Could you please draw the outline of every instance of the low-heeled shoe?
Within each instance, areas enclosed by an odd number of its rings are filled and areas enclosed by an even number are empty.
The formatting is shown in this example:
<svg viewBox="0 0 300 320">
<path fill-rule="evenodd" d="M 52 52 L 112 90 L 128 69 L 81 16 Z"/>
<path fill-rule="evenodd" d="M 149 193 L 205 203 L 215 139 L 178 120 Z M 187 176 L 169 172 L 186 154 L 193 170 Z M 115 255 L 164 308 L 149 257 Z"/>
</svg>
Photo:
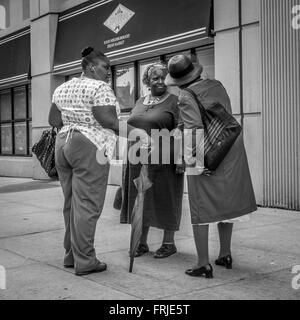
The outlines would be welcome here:
<svg viewBox="0 0 300 320">
<path fill-rule="evenodd" d="M 75 272 L 75 275 L 80 276 L 87 275 L 93 273 L 102 272 L 106 270 L 107 269 L 107 265 L 105 263 L 101 262 L 99 262 L 95 268 L 91 270 Z"/>
<path fill-rule="evenodd" d="M 134 256 L 135 257 L 139 257 L 149 252 L 149 248 L 147 244 L 139 244 L 139 245 Z"/>
<path fill-rule="evenodd" d="M 210 279 L 208 278 L 213 278 L 213 269 L 211 265 L 212 264 L 207 264 L 209 265 L 198 268 L 188 269 L 185 273 L 190 276 L 195 277 L 204 277 Z M 207 266 L 208 267 L 210 268 L 208 270 Z"/>
<path fill-rule="evenodd" d="M 176 248 L 175 244 L 162 244 L 162 246 L 155 252 L 154 257 L 155 258 L 160 259 L 168 257 L 176 253 L 177 252 L 177 248 Z"/>
<path fill-rule="evenodd" d="M 220 259 L 215 260 L 215 263 L 216 265 L 225 267 L 227 269 L 232 269 L 232 266 L 233 260 L 231 256 L 232 255 L 227 255 L 227 256 L 219 258 Z"/>
</svg>

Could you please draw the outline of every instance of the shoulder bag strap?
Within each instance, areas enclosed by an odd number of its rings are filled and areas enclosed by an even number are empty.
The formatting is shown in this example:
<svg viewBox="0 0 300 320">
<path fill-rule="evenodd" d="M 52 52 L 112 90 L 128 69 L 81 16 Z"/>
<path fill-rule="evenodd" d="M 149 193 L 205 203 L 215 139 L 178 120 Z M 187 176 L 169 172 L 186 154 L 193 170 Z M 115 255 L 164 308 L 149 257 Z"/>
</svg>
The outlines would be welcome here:
<svg viewBox="0 0 300 320">
<path fill-rule="evenodd" d="M 196 94 L 193 90 L 189 88 L 185 88 L 184 90 L 190 93 L 194 98 L 199 108 L 201 115 L 203 124 L 205 125 L 205 116 L 206 110 L 198 98 Z"/>
</svg>

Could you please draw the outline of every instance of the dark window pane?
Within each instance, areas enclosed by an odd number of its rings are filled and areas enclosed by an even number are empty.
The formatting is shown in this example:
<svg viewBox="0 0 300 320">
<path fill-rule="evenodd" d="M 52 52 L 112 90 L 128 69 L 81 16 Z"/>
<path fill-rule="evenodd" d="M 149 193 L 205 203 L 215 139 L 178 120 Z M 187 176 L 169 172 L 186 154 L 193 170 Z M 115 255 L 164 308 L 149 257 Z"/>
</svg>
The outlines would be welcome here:
<svg viewBox="0 0 300 320">
<path fill-rule="evenodd" d="M 12 128 L 11 124 L 2 124 L 1 127 L 1 153 L 4 154 L 12 154 Z"/>
<path fill-rule="evenodd" d="M 10 120 L 12 119 L 11 108 L 11 96 L 10 91 L 4 91 L 0 92 L 0 101 L 1 117 L 1 121 Z"/>
<path fill-rule="evenodd" d="M 26 92 L 25 87 L 14 88 L 14 118 L 17 119 L 25 119 L 26 117 Z"/>
<path fill-rule="evenodd" d="M 192 56 L 191 58 L 191 51 L 189 50 L 185 50 L 187 51 L 183 51 L 170 54 L 166 55 L 166 62 L 167 62 L 173 57 L 177 55 L 183 55 L 181 54 L 188 56 L 191 60 Z"/>
<path fill-rule="evenodd" d="M 198 61 L 203 67 L 202 79 L 214 79 L 215 75 L 214 55 L 214 50 L 213 48 L 209 48 L 207 49 L 201 49 L 197 50 L 196 54 L 197 54 Z"/>
<path fill-rule="evenodd" d="M 28 114 L 29 118 L 32 118 L 32 103 L 31 98 L 32 100 L 31 90 L 31 86 L 28 86 L 28 101 L 29 115 Z"/>
<path fill-rule="evenodd" d="M 134 66 L 132 65 L 128 65 L 130 66 L 125 66 L 116 68 L 115 71 L 115 84 L 116 82 L 115 90 L 121 110 L 126 109 L 133 108 L 135 103 L 135 77 Z"/>
<path fill-rule="evenodd" d="M 18 155 L 26 155 L 27 153 L 27 146 L 26 141 L 27 137 L 26 128 L 26 124 L 25 122 L 23 123 L 16 123 L 15 126 L 15 154 Z"/>
</svg>

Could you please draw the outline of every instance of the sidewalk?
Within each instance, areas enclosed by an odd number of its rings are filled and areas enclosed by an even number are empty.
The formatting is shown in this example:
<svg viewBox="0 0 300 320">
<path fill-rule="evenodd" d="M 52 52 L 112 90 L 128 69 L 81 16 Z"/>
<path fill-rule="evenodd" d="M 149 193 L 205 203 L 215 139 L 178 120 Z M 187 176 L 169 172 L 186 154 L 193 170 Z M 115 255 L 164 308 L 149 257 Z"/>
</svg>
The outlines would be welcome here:
<svg viewBox="0 0 300 320">
<path fill-rule="evenodd" d="M 176 235 L 176 244 L 178 253 L 166 259 L 158 260 L 153 258 L 153 252 L 160 246 L 162 235 L 161 230 L 151 229 L 149 235 L 150 254 L 136 259 L 132 274 L 128 273 L 129 261 L 128 255 L 130 232 L 130 225 L 119 225 L 119 212 L 112 208 L 116 187 L 108 186 L 104 210 L 98 223 L 95 244 L 98 257 L 109 265 L 106 272 L 79 277 L 74 275 L 73 270 L 62 268 L 63 248 L 62 244 L 64 231 L 62 211 L 63 195 L 58 182 L 36 181 L 28 179 L 0 178 L 0 264 L 6 268 L 6 290 L 0 290 L 0 299 L 103 299 L 107 300 L 162 299 L 174 300 L 271 299 L 284 299 L 300 300 L 300 290 L 292 289 L 292 267 L 300 264 L 300 212 L 293 212 L 271 209 L 259 209 L 258 213 L 254 214 L 250 222 L 236 224 L 234 228 L 233 241 L 234 270 L 228 270 L 214 266 L 214 279 L 190 278 L 183 273 L 186 269 L 193 266 L 196 260 L 196 256 L 190 221 L 187 194 L 184 195 L 183 216 L 180 230 Z M 210 254 L 212 263 L 218 254 L 218 240 L 217 227 L 213 226 L 210 232 Z"/>
</svg>

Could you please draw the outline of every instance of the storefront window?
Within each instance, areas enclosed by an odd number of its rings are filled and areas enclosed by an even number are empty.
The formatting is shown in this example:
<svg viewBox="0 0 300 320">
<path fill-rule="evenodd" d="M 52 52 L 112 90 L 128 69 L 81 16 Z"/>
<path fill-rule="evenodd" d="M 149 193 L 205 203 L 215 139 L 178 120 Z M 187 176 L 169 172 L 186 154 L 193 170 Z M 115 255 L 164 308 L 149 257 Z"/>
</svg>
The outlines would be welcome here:
<svg viewBox="0 0 300 320">
<path fill-rule="evenodd" d="M 135 73 L 134 66 L 133 64 L 125 66 L 115 68 L 114 76 L 115 82 L 115 91 L 120 107 L 122 111 L 131 109 L 134 107 L 135 101 Z"/>
<path fill-rule="evenodd" d="M 28 87 L 28 113 L 29 111 L 28 118 L 30 118 L 31 120 L 32 116 L 32 94 L 31 96 L 32 92 L 30 84 Z"/>
<path fill-rule="evenodd" d="M 32 148 L 32 123 L 30 120 L 28 124 L 29 140 L 28 142 L 29 146 L 29 153 L 31 156 L 32 152 L 31 150 Z"/>
<path fill-rule="evenodd" d="M 26 124 L 25 122 L 23 123 L 19 123 L 15 124 L 15 147 L 15 154 L 18 155 L 25 155 L 27 154 L 27 150 L 26 135 L 27 135 L 26 130 Z"/>
<path fill-rule="evenodd" d="M 177 55 L 181 55 L 183 54 L 189 57 L 190 58 L 191 58 L 191 54 L 190 50 L 186 50 L 188 51 L 183 51 L 170 54 L 166 56 L 166 62 L 167 62 L 173 57 Z"/>
<path fill-rule="evenodd" d="M 183 54 L 189 57 L 190 59 L 191 57 L 191 51 L 189 50 L 185 51 L 177 52 L 176 53 L 170 54 L 166 56 L 166 63 L 168 63 L 168 62 L 173 56 Z M 168 88 L 168 92 L 170 93 L 178 96 L 180 91 L 181 90 L 177 87 L 175 86 L 171 86 L 169 87 Z"/>
<path fill-rule="evenodd" d="M 0 99 L 1 115 L 1 121 L 12 120 L 11 96 L 10 91 L 2 91 L 0 95 Z"/>
<path fill-rule="evenodd" d="M 25 85 L 20 87 L 12 88 L 8 90 L 0 91 L 0 107 L 1 113 L 0 124 L 1 142 L 0 155 L 8 155 L 27 156 L 31 155 L 31 113 L 32 115 L 31 106 L 31 91 L 29 85 Z"/>
<path fill-rule="evenodd" d="M 14 104 L 14 118 L 17 119 L 25 119 L 26 117 L 26 88 L 24 87 L 14 88 L 14 100 L 13 98 Z"/>
<path fill-rule="evenodd" d="M 214 48 L 208 48 L 206 49 L 198 49 L 196 52 L 197 57 L 199 62 L 203 67 L 203 71 L 202 76 L 203 79 L 214 79 L 215 77 L 214 55 Z"/>
<path fill-rule="evenodd" d="M 12 125 L 10 124 L 5 124 L 1 125 L 1 154 L 5 155 L 9 155 L 12 154 L 13 150 L 12 149 Z"/>
</svg>

